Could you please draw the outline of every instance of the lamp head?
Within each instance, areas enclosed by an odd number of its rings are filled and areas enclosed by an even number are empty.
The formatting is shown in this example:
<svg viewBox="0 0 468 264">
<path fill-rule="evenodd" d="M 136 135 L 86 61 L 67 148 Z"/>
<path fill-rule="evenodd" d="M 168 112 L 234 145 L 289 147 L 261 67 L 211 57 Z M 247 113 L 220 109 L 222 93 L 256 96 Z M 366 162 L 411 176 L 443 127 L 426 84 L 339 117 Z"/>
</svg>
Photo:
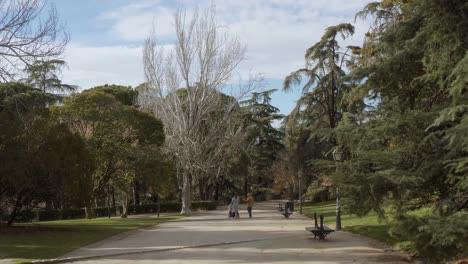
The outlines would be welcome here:
<svg viewBox="0 0 468 264">
<path fill-rule="evenodd" d="M 343 152 L 339 151 L 339 149 L 337 148 L 335 148 L 332 153 L 333 155 L 334 160 L 337 161 L 341 161 L 343 156 Z"/>
</svg>

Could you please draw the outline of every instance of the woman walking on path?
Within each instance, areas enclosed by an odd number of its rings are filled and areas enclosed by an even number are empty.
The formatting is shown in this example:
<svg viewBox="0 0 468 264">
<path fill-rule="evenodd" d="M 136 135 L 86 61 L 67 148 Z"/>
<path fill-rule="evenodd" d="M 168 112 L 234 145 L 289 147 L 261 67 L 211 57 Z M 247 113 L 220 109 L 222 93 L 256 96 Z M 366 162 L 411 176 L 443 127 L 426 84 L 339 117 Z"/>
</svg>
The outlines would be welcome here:
<svg viewBox="0 0 468 264">
<path fill-rule="evenodd" d="M 236 193 L 232 199 L 230 206 L 231 209 L 234 214 L 235 217 L 238 218 L 239 218 L 239 198 L 237 194 Z"/>
<path fill-rule="evenodd" d="M 249 193 L 248 195 L 247 202 L 247 211 L 248 209 L 249 218 L 252 218 L 252 208 L 254 203 L 254 199 L 252 195 L 252 194 Z"/>
</svg>

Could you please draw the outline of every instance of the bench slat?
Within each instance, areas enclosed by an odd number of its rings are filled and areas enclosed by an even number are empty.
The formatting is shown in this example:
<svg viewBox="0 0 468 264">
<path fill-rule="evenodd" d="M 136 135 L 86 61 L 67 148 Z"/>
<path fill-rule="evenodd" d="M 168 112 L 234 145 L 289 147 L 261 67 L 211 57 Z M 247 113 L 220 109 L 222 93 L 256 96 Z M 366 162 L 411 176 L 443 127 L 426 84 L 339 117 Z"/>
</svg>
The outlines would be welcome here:
<svg viewBox="0 0 468 264">
<path fill-rule="evenodd" d="M 336 230 L 334 230 L 326 226 L 323 226 L 323 229 L 322 229 L 318 227 L 306 227 L 305 229 L 310 232 L 314 235 L 314 238 L 319 237 L 320 240 L 327 238 L 325 237 Z"/>
</svg>

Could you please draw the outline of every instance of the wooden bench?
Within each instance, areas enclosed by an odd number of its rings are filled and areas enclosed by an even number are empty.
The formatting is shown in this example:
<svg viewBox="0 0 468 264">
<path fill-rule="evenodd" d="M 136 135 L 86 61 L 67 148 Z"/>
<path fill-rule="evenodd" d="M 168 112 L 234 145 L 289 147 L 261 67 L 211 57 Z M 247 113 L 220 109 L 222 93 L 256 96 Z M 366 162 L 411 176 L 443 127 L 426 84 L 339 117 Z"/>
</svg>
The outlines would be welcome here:
<svg viewBox="0 0 468 264">
<path fill-rule="evenodd" d="M 314 218 L 315 226 L 311 227 L 306 227 L 305 229 L 310 232 L 314 235 L 314 239 L 318 237 L 320 241 L 321 240 L 323 240 L 327 237 L 326 236 L 335 231 L 335 230 L 323 225 L 323 221 L 324 217 L 323 215 L 320 215 L 320 225 L 317 224 L 317 215 L 318 214 L 314 213 Z"/>
<path fill-rule="evenodd" d="M 283 203 L 279 203 L 278 207 L 278 211 L 283 212 L 284 210 L 284 204 Z"/>
<path fill-rule="evenodd" d="M 290 202 L 286 202 L 288 203 L 279 203 L 279 209 L 278 209 L 285 218 L 289 218 L 289 216 L 293 214 L 293 207 Z"/>
</svg>

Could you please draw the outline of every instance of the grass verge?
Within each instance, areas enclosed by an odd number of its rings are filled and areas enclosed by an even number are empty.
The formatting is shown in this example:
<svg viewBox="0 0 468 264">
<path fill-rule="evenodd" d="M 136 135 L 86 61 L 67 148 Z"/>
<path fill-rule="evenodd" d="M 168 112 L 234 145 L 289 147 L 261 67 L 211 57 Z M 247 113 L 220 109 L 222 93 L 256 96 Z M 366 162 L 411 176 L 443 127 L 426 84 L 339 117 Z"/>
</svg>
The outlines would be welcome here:
<svg viewBox="0 0 468 264">
<path fill-rule="evenodd" d="M 0 234 L 0 259 L 4 258 L 13 259 L 18 262 L 45 259 L 56 258 L 76 249 L 120 233 L 148 226 L 155 225 L 162 222 L 179 218 L 181 216 L 162 216 L 159 218 L 154 217 L 138 218 L 129 218 L 125 219 L 117 218 L 104 218 L 54 221 L 50 221 L 27 224 L 19 224 L 16 226 L 22 226 L 43 229 L 24 232 Z"/>
<path fill-rule="evenodd" d="M 383 242 L 396 248 L 402 248 L 406 247 L 407 241 L 401 241 L 390 235 L 389 231 L 394 224 L 394 220 L 390 217 L 386 220 L 379 221 L 378 216 L 374 213 L 370 213 L 366 216 L 362 217 L 342 211 L 341 219 L 342 223 L 342 229 L 349 232 L 358 234 L 372 238 Z M 317 203 L 303 207 L 304 216 L 305 215 L 313 219 L 314 212 L 316 212 L 318 217 L 322 213 L 324 216 L 324 224 L 330 226 L 334 227 L 336 222 L 336 203 L 332 201 L 329 202 Z M 430 209 L 426 208 L 412 212 L 412 214 L 421 215 L 429 213 Z"/>
</svg>

